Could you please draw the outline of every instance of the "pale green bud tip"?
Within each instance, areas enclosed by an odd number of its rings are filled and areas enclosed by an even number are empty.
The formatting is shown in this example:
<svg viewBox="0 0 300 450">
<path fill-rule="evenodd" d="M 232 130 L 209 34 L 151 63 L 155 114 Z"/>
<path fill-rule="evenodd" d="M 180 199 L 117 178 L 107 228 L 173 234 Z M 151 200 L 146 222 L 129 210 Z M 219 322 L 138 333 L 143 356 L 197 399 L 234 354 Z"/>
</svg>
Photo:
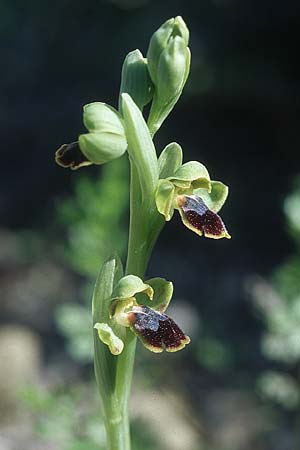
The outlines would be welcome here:
<svg viewBox="0 0 300 450">
<path fill-rule="evenodd" d="M 124 345 L 123 341 L 117 336 L 109 325 L 105 323 L 95 323 L 94 327 L 98 332 L 99 339 L 105 344 L 109 347 L 110 352 L 114 355 L 118 355 L 123 351 Z"/>
<path fill-rule="evenodd" d="M 189 31 L 182 17 L 180 16 L 176 16 L 174 20 L 173 31 L 173 36 L 181 36 L 184 40 L 186 46 L 188 45 L 189 41 Z"/>
<path fill-rule="evenodd" d="M 75 170 L 81 167 L 90 165 L 92 164 L 81 151 L 79 145 L 78 141 L 68 144 L 64 144 L 56 151 L 55 156 L 55 160 L 57 164 L 65 168 L 70 168 L 71 170 Z"/>
</svg>

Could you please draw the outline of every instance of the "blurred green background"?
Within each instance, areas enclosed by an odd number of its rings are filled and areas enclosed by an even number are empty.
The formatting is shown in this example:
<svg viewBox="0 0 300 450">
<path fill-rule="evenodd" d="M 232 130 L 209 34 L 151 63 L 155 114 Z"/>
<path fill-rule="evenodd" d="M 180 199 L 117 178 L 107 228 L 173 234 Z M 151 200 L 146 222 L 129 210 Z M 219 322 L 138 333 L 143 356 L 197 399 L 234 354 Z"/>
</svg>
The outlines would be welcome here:
<svg viewBox="0 0 300 450">
<path fill-rule="evenodd" d="M 125 157 L 101 168 L 95 167 L 72 173 L 54 165 L 54 152 L 62 143 L 73 141 L 82 130 L 81 113 L 83 104 L 98 100 L 116 106 L 122 62 L 128 52 L 138 47 L 145 55 L 150 36 L 169 16 L 182 15 L 190 28 L 192 59 L 191 75 L 181 99 L 155 139 L 158 152 L 173 139 L 182 145 L 186 160 L 197 159 L 207 166 L 213 179 L 220 179 L 230 186 L 230 193 L 222 215 L 232 237 L 231 241 L 204 240 L 187 231 L 176 216 L 164 229 L 149 266 L 148 275 L 166 277 L 174 282 L 175 292 L 170 313 L 193 339 L 184 352 L 156 356 L 139 346 L 132 398 L 133 450 L 298 450 L 300 446 L 300 240 L 299 74 L 298 51 L 300 12 L 297 2 L 222 0 L 183 1 L 133 0 L 40 1 L 0 0 L 0 47 L 1 51 L 0 112 L 1 135 L 0 224 L 0 450 L 105 450 L 105 435 L 93 376 L 90 303 L 94 280 L 103 259 L 115 249 L 123 256 L 126 248 L 128 217 L 128 165 Z"/>
</svg>

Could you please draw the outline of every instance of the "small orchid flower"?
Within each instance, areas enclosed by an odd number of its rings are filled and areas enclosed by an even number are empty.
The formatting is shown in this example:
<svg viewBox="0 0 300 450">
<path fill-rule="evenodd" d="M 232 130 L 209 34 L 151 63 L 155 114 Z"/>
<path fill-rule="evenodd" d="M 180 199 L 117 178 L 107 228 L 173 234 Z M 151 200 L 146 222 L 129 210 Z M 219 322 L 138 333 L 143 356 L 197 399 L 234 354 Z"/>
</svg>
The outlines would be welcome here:
<svg viewBox="0 0 300 450">
<path fill-rule="evenodd" d="M 158 159 L 159 171 L 159 179 L 156 191 L 156 203 L 158 211 L 165 216 L 166 221 L 170 221 L 176 208 L 179 211 L 183 224 L 199 235 L 215 239 L 219 239 L 224 237 L 231 238 L 221 218 L 217 213 L 223 205 L 228 195 L 228 187 L 219 181 L 212 181 L 205 166 L 198 161 L 192 161 L 182 164 L 182 148 L 176 143 L 170 143 L 163 151 Z"/>
<path fill-rule="evenodd" d="M 55 159 L 58 164 L 63 167 L 75 170 L 81 167 L 93 164 L 103 164 L 119 157 L 123 155 L 127 148 L 127 143 L 124 130 L 123 123 L 121 116 L 113 107 L 101 102 L 94 102 L 84 106 L 83 111 L 83 121 L 85 126 L 89 132 L 85 134 L 80 135 L 77 141 L 70 144 L 63 144 L 56 152 Z"/>
<path fill-rule="evenodd" d="M 155 353 L 159 353 L 165 350 L 168 352 L 175 352 L 183 348 L 191 341 L 171 318 L 164 313 L 171 299 L 173 291 L 173 284 L 161 278 L 154 278 L 149 280 L 145 283 L 138 277 L 132 275 L 128 275 L 120 279 L 113 292 L 111 300 L 111 314 L 109 323 L 96 323 L 93 328 L 97 329 L 100 340 L 108 346 L 112 354 L 116 355 L 121 353 L 124 346 L 122 338 L 124 334 L 124 328 L 128 327 L 138 336 L 145 347 Z"/>
</svg>

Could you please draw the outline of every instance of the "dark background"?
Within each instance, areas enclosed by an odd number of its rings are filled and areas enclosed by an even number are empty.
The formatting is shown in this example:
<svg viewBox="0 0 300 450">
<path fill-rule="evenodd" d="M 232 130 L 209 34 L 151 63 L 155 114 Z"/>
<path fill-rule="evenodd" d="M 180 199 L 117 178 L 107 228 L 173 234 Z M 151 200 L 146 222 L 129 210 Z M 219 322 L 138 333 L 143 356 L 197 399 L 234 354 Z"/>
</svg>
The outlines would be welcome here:
<svg viewBox="0 0 300 450">
<path fill-rule="evenodd" d="M 186 161 L 193 159 L 199 160 L 207 166 L 213 179 L 220 179 L 230 187 L 230 195 L 221 214 L 233 239 L 217 242 L 198 238 L 184 229 L 178 216 L 165 227 L 149 267 L 149 275 L 159 275 L 174 280 L 177 298 L 186 298 L 215 336 L 231 348 L 235 355 L 229 371 L 219 375 L 196 371 L 192 357 L 186 357 L 187 376 L 184 381 L 199 389 L 186 395 L 201 403 L 199 383 L 205 386 L 250 386 L 258 371 L 267 365 L 258 348 L 262 325 L 252 310 L 244 281 L 253 274 L 268 277 L 294 249 L 292 240 L 287 236 L 282 204 L 299 172 L 299 44 L 300 8 L 297 2 L 219 0 L 185 1 L 116 0 L 112 1 L 0 1 L 0 29 L 1 69 L 0 99 L 1 147 L 0 206 L 1 228 L 16 233 L 26 229 L 48 237 L 42 251 L 51 253 L 52 241 L 61 231 L 54 223 L 53 216 L 56 203 L 72 194 L 77 175 L 56 166 L 53 158 L 55 150 L 63 143 L 73 141 L 82 132 L 81 111 L 83 105 L 92 101 L 104 101 L 116 107 L 122 62 L 126 54 L 137 47 L 145 54 L 149 39 L 154 30 L 169 17 L 181 14 L 190 28 L 192 59 L 191 74 L 181 99 L 154 140 L 159 151 L 172 140 L 182 144 Z M 42 338 L 43 359 L 53 355 L 62 339 L 51 325 L 46 332 L 35 327 Z M 1 323 L 26 323 L 25 319 L 5 309 Z M 271 434 L 259 448 L 271 449 Z M 7 265 L 3 262 L 2 274 L 14 269 L 13 263 Z M 89 168 L 89 173 L 95 177 L 103 169 Z M 229 450 L 251 448 L 233 445 Z"/>
</svg>

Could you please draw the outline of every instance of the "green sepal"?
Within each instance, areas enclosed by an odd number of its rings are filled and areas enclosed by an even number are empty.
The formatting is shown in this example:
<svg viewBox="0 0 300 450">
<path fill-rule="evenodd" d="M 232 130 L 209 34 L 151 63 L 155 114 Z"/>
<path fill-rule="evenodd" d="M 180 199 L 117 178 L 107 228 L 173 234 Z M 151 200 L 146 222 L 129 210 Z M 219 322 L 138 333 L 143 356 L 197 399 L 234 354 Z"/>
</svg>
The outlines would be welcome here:
<svg viewBox="0 0 300 450">
<path fill-rule="evenodd" d="M 164 179 L 158 181 L 157 190 L 156 188 L 155 196 L 156 206 L 160 214 L 164 215 L 166 221 L 171 220 L 174 212 L 174 206 L 175 186 L 171 181 Z"/>
<path fill-rule="evenodd" d="M 209 191 L 211 190 L 211 183 L 209 173 L 204 165 L 197 161 L 189 161 L 181 166 L 174 174 L 172 177 L 169 177 L 170 181 L 176 186 L 185 190 L 186 189 L 191 188 L 192 190 L 200 188 L 203 188 Z"/>
<path fill-rule="evenodd" d="M 129 299 L 133 297 L 138 293 L 143 292 L 152 300 L 153 296 L 153 290 L 151 286 L 145 283 L 138 277 L 134 275 L 128 275 L 121 278 L 116 285 L 113 291 L 112 296 L 112 300 L 122 300 Z"/>
<path fill-rule="evenodd" d="M 94 327 L 98 332 L 99 339 L 105 344 L 109 347 L 110 352 L 114 355 L 119 355 L 122 351 L 124 347 L 124 344 L 122 340 L 117 336 L 112 328 L 106 323 L 95 323 Z"/>
<path fill-rule="evenodd" d="M 139 305 L 148 306 L 155 310 L 160 312 L 164 312 L 167 308 L 169 304 L 173 294 L 173 283 L 162 278 L 156 277 L 145 281 L 147 284 L 151 286 L 154 292 L 153 300 L 150 302 L 146 295 L 142 293 L 136 295 L 136 298 Z"/>
<path fill-rule="evenodd" d="M 218 213 L 224 204 L 227 198 L 228 194 L 228 187 L 221 182 L 217 181 L 211 181 L 211 190 L 210 194 L 206 189 L 201 188 L 194 190 L 194 194 L 202 198 L 204 202 L 211 211 Z"/>
<path fill-rule="evenodd" d="M 141 109 L 150 102 L 153 96 L 153 85 L 148 71 L 147 60 L 138 49 L 137 49 L 127 54 L 123 64 L 122 71 L 120 91 L 120 97 L 122 93 L 126 93 L 130 95 L 138 107 Z M 122 106 L 121 97 L 120 98 L 120 108 L 122 111 Z"/>
<path fill-rule="evenodd" d="M 165 178 L 170 177 L 181 167 L 182 163 L 183 155 L 181 146 L 175 142 L 171 142 L 173 143 L 168 144 L 161 153 L 158 159 L 159 178 L 161 179 Z"/>
<path fill-rule="evenodd" d="M 95 102 L 87 104 L 83 108 L 83 121 L 85 126 L 89 132 L 99 132 L 118 134 L 125 137 L 124 128 L 122 123 L 122 119 L 119 113 L 113 107 L 102 102 Z"/>
<path fill-rule="evenodd" d="M 109 132 L 95 132 L 91 133 L 83 134 L 79 136 L 79 145 L 80 149 L 85 156 L 91 163 L 98 164 L 103 164 L 111 161 L 122 156 L 125 152 L 127 148 L 127 143 L 126 139 L 124 135 L 117 134 Z"/>
<path fill-rule="evenodd" d="M 128 152 L 134 163 L 138 172 L 143 198 L 143 200 L 152 199 L 158 180 L 158 168 L 156 152 L 149 130 L 141 112 L 138 107 L 134 102 L 130 95 L 124 93 L 122 96 L 122 107 L 126 136 L 128 144 Z"/>
</svg>

